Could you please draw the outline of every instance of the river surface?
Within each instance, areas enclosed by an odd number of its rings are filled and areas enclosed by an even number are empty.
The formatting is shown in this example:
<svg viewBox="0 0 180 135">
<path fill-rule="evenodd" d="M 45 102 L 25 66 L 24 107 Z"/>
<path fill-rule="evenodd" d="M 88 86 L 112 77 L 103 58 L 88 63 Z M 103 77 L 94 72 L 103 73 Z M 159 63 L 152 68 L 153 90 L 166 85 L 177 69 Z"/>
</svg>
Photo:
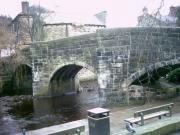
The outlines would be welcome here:
<svg viewBox="0 0 180 135">
<path fill-rule="evenodd" d="M 68 122 L 85 118 L 87 117 L 87 110 L 99 106 L 99 96 L 98 91 L 96 88 L 96 83 L 94 82 L 90 82 L 93 84 L 84 84 L 83 87 L 83 91 L 79 93 L 70 93 L 67 95 L 53 98 L 37 99 L 30 98 L 24 99 L 19 103 L 17 104 L 6 112 L 2 113 L 3 108 L 1 108 L 0 115 L 0 135 L 13 135 L 16 133 L 21 132 L 22 129 L 31 130 L 54 125 Z"/>
</svg>

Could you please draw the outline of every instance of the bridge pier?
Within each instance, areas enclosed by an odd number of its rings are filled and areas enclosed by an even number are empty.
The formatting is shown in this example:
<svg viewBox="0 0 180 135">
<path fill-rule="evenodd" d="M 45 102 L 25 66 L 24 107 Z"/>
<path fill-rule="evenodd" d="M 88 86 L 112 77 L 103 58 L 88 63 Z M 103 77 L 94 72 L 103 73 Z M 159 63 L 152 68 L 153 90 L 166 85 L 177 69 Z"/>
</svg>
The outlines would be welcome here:
<svg viewBox="0 0 180 135">
<path fill-rule="evenodd" d="M 33 82 L 32 86 L 33 84 L 33 96 L 36 97 L 51 97 L 51 93 L 48 88 L 49 88 L 49 82 L 45 81 L 43 82 Z"/>
</svg>

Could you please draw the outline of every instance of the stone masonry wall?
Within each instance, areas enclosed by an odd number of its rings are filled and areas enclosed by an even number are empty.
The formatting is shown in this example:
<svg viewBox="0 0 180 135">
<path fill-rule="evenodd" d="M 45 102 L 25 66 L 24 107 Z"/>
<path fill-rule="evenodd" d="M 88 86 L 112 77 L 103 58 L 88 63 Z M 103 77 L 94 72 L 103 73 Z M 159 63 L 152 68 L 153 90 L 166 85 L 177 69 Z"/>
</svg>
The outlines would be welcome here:
<svg viewBox="0 0 180 135">
<path fill-rule="evenodd" d="M 64 38 L 68 37 L 68 30 L 67 32 L 68 28 L 68 24 L 63 24 L 61 25 L 44 25 L 43 29 L 44 33 L 44 37 L 45 35 L 44 40 L 47 41 L 57 39 Z"/>
<path fill-rule="evenodd" d="M 115 29 L 108 29 L 100 30 L 93 34 L 91 34 L 52 41 L 35 43 L 31 48 L 31 53 L 33 61 L 33 65 L 34 83 L 33 82 L 35 96 L 50 96 L 50 90 L 48 90 L 48 86 L 50 79 L 55 71 L 59 69 L 64 65 L 72 64 L 73 63 L 89 69 L 94 71 L 98 75 L 99 91 L 103 102 L 115 103 L 118 102 L 125 102 L 126 94 L 127 87 L 133 79 L 135 79 L 140 76 L 141 70 L 146 71 L 156 68 L 157 63 L 161 63 L 162 66 L 163 63 L 170 64 L 180 63 L 180 28 L 117 28 Z"/>
<path fill-rule="evenodd" d="M 126 91 L 129 84 L 140 76 L 142 75 L 141 70 L 146 71 L 142 73 L 144 73 L 155 68 L 162 67 L 162 66 L 180 63 L 180 28 L 123 28 L 119 29 L 111 29 L 101 30 L 97 32 L 99 47 L 98 45 L 97 52 L 98 70 L 99 86 L 104 96 L 106 101 L 111 102 L 115 102 L 119 101 L 124 102 L 126 99 L 121 95 L 125 95 L 125 91 Z"/>
<path fill-rule="evenodd" d="M 58 40 L 46 42 L 41 42 L 34 44 L 32 48 L 31 46 L 31 51 L 33 62 L 33 69 L 34 79 L 33 83 L 34 91 L 34 95 L 39 96 L 50 96 L 52 92 L 48 90 L 50 80 L 55 72 L 61 68 L 66 65 L 73 64 L 75 64 L 86 68 L 96 73 L 96 69 L 95 65 L 97 65 L 96 56 L 96 46 L 97 48 L 96 34 L 88 34 L 90 35 L 85 35 L 78 37 L 74 37 Z"/>
<path fill-rule="evenodd" d="M 42 40 L 46 41 L 55 40 L 69 37 L 81 35 L 92 33 L 95 33 L 97 29 L 102 29 L 106 27 L 103 25 L 93 25 L 87 24 L 79 25 L 71 23 L 58 23 L 56 24 L 45 24 L 43 28 L 44 34 L 44 39 Z"/>
</svg>

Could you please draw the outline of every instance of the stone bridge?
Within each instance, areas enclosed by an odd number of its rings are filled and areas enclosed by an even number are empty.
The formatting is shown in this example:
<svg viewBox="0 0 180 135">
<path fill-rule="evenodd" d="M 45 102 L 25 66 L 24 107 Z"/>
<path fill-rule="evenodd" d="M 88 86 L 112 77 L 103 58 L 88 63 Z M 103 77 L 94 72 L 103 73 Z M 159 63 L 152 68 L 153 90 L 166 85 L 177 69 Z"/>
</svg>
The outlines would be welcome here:
<svg viewBox="0 0 180 135">
<path fill-rule="evenodd" d="M 30 47 L 28 44 L 27 46 L 23 45 L 23 48 L 19 48 L 18 52 L 17 50 L 16 53 L 17 54 L 12 54 L 11 57 L 7 57 L 1 58 L 0 65 L 0 95 L 4 95 L 27 94 L 32 94 L 32 70 L 31 63 L 32 65 L 30 54 Z"/>
<path fill-rule="evenodd" d="M 134 81 L 142 75 L 149 71 L 170 65 L 176 65 L 180 64 L 180 28 L 152 28 L 138 27 L 136 28 L 119 28 L 98 30 L 96 33 L 80 36 L 44 42 L 37 42 L 32 44 L 30 48 L 32 62 L 33 82 L 33 95 L 38 97 L 45 96 L 58 96 L 73 90 L 78 90 L 78 79 L 76 75 L 82 68 L 86 68 L 94 72 L 97 76 L 99 87 L 99 92 L 103 101 L 123 101 L 125 96 L 127 87 Z"/>
</svg>

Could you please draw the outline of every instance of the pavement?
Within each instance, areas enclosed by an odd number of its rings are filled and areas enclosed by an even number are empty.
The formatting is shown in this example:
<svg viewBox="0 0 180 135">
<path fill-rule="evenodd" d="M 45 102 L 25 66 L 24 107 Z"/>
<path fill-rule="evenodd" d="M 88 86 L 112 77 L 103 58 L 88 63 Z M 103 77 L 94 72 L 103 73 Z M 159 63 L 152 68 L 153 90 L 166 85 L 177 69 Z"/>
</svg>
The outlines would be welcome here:
<svg viewBox="0 0 180 135">
<path fill-rule="evenodd" d="M 156 135 L 160 135 L 163 132 L 167 132 L 167 129 L 169 129 L 173 131 L 172 126 L 175 127 L 176 130 L 178 125 L 179 129 L 180 129 L 180 123 L 180 113 L 176 114 L 175 114 L 171 117 L 164 117 L 163 119 L 159 120 L 157 119 L 151 122 L 146 124 L 143 126 L 139 126 L 135 127 L 135 129 L 136 133 L 130 133 L 126 130 L 125 129 L 121 129 L 115 125 L 115 120 L 114 122 L 111 118 L 110 126 L 111 124 L 111 135 L 147 135 L 145 134 L 151 135 L 155 135 L 154 132 L 158 134 Z M 87 119 L 82 119 L 84 120 L 80 120 L 67 123 L 59 125 L 57 125 L 40 129 L 26 132 L 26 135 L 41 135 L 39 134 L 48 135 L 53 134 L 58 131 L 62 131 L 65 130 L 70 127 L 85 125 L 85 132 L 81 133 L 81 135 L 89 135 L 88 128 L 88 123 Z M 175 133 L 171 135 L 178 135 L 178 133 Z M 19 135 L 21 134 L 16 134 Z M 164 130 L 163 128 L 164 126 Z M 177 125 L 174 125 L 175 124 Z"/>
<path fill-rule="evenodd" d="M 164 117 L 160 120 L 157 118 L 152 119 L 147 121 L 145 121 L 145 126 L 137 126 L 133 127 L 137 130 L 138 135 L 139 134 L 145 131 L 150 131 L 150 129 L 161 128 L 160 125 L 163 126 L 163 123 L 168 125 L 169 123 L 178 122 L 176 121 L 177 119 L 180 123 L 180 97 L 176 98 L 166 100 L 152 101 L 142 105 L 133 105 L 108 108 L 109 109 L 111 110 L 110 117 L 110 124 L 111 134 L 116 135 L 121 135 L 129 134 L 125 128 L 124 119 L 126 119 L 132 117 L 134 112 L 137 111 L 153 107 L 169 103 L 174 103 L 174 106 L 172 110 L 173 112 L 173 116 L 171 117 Z M 46 128 L 42 128 L 46 130 L 45 132 L 40 129 L 32 131 L 27 132 L 27 135 L 32 135 L 33 132 L 36 131 L 40 130 L 44 133 L 48 130 L 54 131 L 64 127 L 68 126 L 68 124 L 67 122 L 65 126 L 64 124 L 48 127 Z M 74 125 L 85 125 L 85 132 L 84 132 L 80 135 L 88 135 L 88 120 L 86 119 L 82 119 L 84 120 L 75 121 Z M 73 125 L 73 122 L 71 122 L 71 125 Z M 37 135 L 38 134 L 33 134 L 33 135 Z M 42 134 L 44 135 L 46 134 Z"/>
<path fill-rule="evenodd" d="M 122 130 L 119 132 L 114 133 L 113 135 L 147 135 L 145 134 L 150 135 L 161 135 L 166 133 L 167 134 L 168 134 L 174 131 L 177 131 L 178 128 L 180 131 L 180 114 L 175 114 L 174 116 L 170 117 L 164 117 L 163 119 L 159 120 L 158 119 L 154 121 L 144 125 L 145 126 L 139 126 L 135 127 L 135 129 L 136 133 L 130 133 L 126 130 Z"/>
</svg>

